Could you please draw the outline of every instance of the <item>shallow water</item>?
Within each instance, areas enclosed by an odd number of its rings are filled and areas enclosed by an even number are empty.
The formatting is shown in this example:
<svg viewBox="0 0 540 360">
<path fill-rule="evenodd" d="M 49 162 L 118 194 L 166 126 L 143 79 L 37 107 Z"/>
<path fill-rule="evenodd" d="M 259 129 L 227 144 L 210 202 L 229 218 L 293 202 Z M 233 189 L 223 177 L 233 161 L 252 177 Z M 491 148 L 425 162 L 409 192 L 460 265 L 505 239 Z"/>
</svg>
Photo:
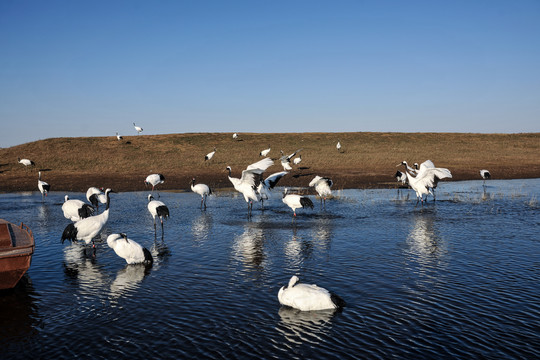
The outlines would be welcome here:
<svg viewBox="0 0 540 360">
<path fill-rule="evenodd" d="M 540 354 L 540 213 L 539 209 L 540 179 L 489 182 L 484 192 L 481 181 L 440 183 L 436 202 L 417 207 L 411 190 L 354 190 L 335 191 L 336 198 L 328 201 L 324 210 L 314 196 L 315 210 L 298 210 L 298 218 L 293 223 L 291 210 L 282 203 L 278 188 L 263 213 L 256 203 L 251 221 L 247 219 L 244 199 L 236 193 L 220 192 L 209 198 L 207 212 L 199 211 L 200 198 L 196 194 L 159 192 L 172 215 L 165 223 L 163 240 L 158 226 L 157 238 L 146 205 L 147 192 L 111 194 L 110 218 L 100 238 L 121 231 L 153 252 L 154 266 L 128 265 L 103 242 L 98 242 L 95 258 L 88 246 L 60 242 L 62 231 L 69 222 L 60 211 L 65 193 L 51 193 L 43 204 L 39 193 L 0 194 L 0 217 L 15 223 L 26 222 L 36 235 L 36 249 L 30 270 L 15 290 L 0 293 L 0 350 L 3 358 L 112 358 L 287 358 L 298 359 L 393 358 L 422 359 L 445 358 L 537 358 Z M 303 313 L 280 306 L 276 294 L 294 273 L 304 282 L 315 283 L 340 295 L 348 304 L 341 312 L 325 311 Z M 84 199 L 84 194 L 70 193 L 70 198 Z"/>
</svg>

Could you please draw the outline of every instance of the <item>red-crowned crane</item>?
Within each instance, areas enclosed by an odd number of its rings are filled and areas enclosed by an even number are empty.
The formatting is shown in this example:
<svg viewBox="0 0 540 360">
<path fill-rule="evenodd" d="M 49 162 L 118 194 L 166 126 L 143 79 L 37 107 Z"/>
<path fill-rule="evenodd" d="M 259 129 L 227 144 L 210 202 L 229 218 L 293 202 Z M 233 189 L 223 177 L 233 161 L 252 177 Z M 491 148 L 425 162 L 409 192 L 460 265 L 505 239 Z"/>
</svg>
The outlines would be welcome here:
<svg viewBox="0 0 540 360">
<path fill-rule="evenodd" d="M 293 210 L 293 220 L 296 216 L 296 208 L 309 208 L 313 209 L 314 206 L 313 203 L 309 197 L 297 194 L 293 194 L 289 193 L 287 188 L 285 188 L 282 200 L 283 204 L 284 203 L 288 206 Z"/>
<path fill-rule="evenodd" d="M 332 195 L 331 188 L 332 184 L 333 186 L 333 181 L 329 178 L 326 177 L 316 176 L 309 184 L 310 187 L 314 187 L 316 191 L 321 199 L 321 203 L 324 207 L 325 205 L 326 199 Z"/>
<path fill-rule="evenodd" d="M 76 222 L 82 219 L 92 216 L 95 210 L 91 205 L 87 204 L 80 200 L 74 199 L 69 199 L 69 195 L 65 195 L 65 200 L 62 206 L 62 210 L 65 217 L 71 221 Z"/>
<path fill-rule="evenodd" d="M 284 171 L 278 172 L 269 175 L 266 179 L 262 180 L 262 174 L 260 183 L 257 188 L 257 191 L 260 196 L 261 201 L 262 205 L 262 208 L 264 208 L 264 200 L 268 200 L 270 197 L 271 191 L 277 184 L 280 179 L 289 172 Z"/>
<path fill-rule="evenodd" d="M 215 154 L 216 152 L 216 148 L 214 147 L 213 151 L 209 153 L 206 155 L 205 156 L 205 161 L 211 160 Z"/>
<path fill-rule="evenodd" d="M 213 193 L 212 192 L 209 186 L 205 184 L 199 183 L 200 184 L 195 184 L 195 178 L 192 178 L 191 185 L 191 190 L 201 196 L 201 210 L 204 206 L 205 211 L 206 209 L 206 202 L 207 196 L 208 196 Z"/>
<path fill-rule="evenodd" d="M 155 187 L 160 184 L 164 183 L 165 179 L 165 178 L 162 174 L 156 173 L 155 174 L 151 174 L 147 176 L 144 182 L 146 187 L 148 184 L 152 185 L 152 192 L 153 192 Z"/>
<path fill-rule="evenodd" d="M 44 200 L 44 196 L 45 198 L 50 190 L 50 185 L 46 182 L 41 180 L 41 172 L 38 172 L 38 187 L 42 195 L 42 203 Z"/>
<path fill-rule="evenodd" d="M 154 224 L 154 229 L 156 234 L 156 217 L 159 217 L 163 235 L 163 218 L 167 219 L 169 216 L 169 210 L 167 206 L 162 201 L 154 200 L 152 194 L 148 194 L 148 202 L 147 207 L 149 211 L 153 218 Z"/>
<path fill-rule="evenodd" d="M 138 135 L 143 131 L 143 128 L 139 126 L 137 126 L 134 122 L 133 125 L 135 129 L 136 130 Z"/>
<path fill-rule="evenodd" d="M 316 285 L 298 283 L 299 279 L 296 275 L 291 277 L 287 286 L 281 287 L 278 293 L 278 299 L 281 305 L 288 306 L 303 311 L 311 311 L 342 308 L 347 305 L 344 300 L 337 295 L 332 293 L 327 290 Z"/>
<path fill-rule="evenodd" d="M 148 264 L 153 264 L 153 258 L 149 250 L 143 247 L 139 244 L 133 240 L 129 239 L 125 233 L 121 233 L 119 234 L 115 233 L 108 236 L 107 241 L 108 246 L 113 249 L 118 256 L 126 260 L 127 264 L 139 264 L 143 263 Z"/>
</svg>

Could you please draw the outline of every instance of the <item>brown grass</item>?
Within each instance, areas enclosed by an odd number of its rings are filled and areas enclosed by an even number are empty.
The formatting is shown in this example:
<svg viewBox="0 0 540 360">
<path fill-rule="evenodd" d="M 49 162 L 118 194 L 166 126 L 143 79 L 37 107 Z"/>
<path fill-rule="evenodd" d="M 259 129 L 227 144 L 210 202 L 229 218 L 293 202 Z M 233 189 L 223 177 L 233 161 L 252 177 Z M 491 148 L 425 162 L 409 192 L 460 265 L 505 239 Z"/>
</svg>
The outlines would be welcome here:
<svg viewBox="0 0 540 360">
<path fill-rule="evenodd" d="M 118 191 L 144 190 L 143 182 L 148 173 L 161 172 L 167 179 L 160 189 L 189 190 L 189 181 L 193 177 L 214 187 L 231 187 L 225 169 L 229 164 L 238 178 L 242 170 L 249 164 L 259 160 L 259 152 L 271 145 L 270 157 L 277 160 L 281 150 L 288 154 L 301 148 L 302 164 L 281 181 L 279 185 L 294 186 L 306 186 L 315 175 L 330 176 L 335 182 L 334 188 L 351 188 L 395 186 L 394 175 L 398 163 L 406 159 L 410 164 L 430 159 L 438 166 L 450 169 L 454 180 L 479 179 L 479 169 L 489 169 L 495 179 L 527 178 L 540 177 L 540 133 L 510 134 L 417 133 L 277 133 L 267 134 L 251 133 L 241 134 L 240 141 L 234 141 L 229 133 L 201 133 L 129 136 L 118 142 L 115 137 L 51 138 L 0 150 L 0 192 L 37 190 L 37 170 L 42 169 L 43 180 L 49 182 L 53 191 L 85 191 L 89 186 L 110 187 Z M 28 158 L 36 163 L 35 169 L 27 169 L 17 162 L 17 157 Z M 215 147 L 218 151 L 210 162 L 204 162 L 204 156 Z M 282 171 L 281 165 L 276 161 L 267 173 Z M 335 146 L 339 138 L 345 152 L 338 153 Z"/>
</svg>

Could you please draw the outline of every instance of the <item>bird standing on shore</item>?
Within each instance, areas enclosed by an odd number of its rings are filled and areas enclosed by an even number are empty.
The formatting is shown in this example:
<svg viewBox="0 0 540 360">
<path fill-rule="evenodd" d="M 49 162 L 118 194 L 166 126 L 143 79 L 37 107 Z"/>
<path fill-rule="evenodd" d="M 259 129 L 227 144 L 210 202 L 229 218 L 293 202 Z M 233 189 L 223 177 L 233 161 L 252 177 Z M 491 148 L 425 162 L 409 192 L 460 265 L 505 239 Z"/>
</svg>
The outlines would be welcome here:
<svg viewBox="0 0 540 360">
<path fill-rule="evenodd" d="M 329 178 L 326 177 L 316 176 L 309 184 L 310 187 L 314 187 L 316 191 L 321 199 L 321 203 L 324 207 L 327 198 L 332 195 L 331 188 L 332 184 L 333 186 L 333 181 Z"/>
<path fill-rule="evenodd" d="M 336 145 L 336 148 L 338 152 L 341 152 L 342 146 L 338 138 L 338 141 Z"/>
<path fill-rule="evenodd" d="M 149 250 L 143 247 L 139 244 L 133 240 L 129 239 L 125 233 L 121 233 L 119 234 L 112 234 L 107 237 L 107 243 L 109 247 L 113 249 L 118 256 L 126 260 L 127 264 L 138 264 L 142 263 L 153 264 L 153 258 Z"/>
<path fill-rule="evenodd" d="M 260 158 L 262 155 L 262 157 L 266 157 L 271 150 L 270 144 L 267 149 L 262 150 L 259 154 Z"/>
<path fill-rule="evenodd" d="M 196 184 L 195 186 L 195 178 L 192 178 L 191 185 L 191 190 L 201 196 L 201 209 L 202 209 L 204 205 L 204 210 L 206 210 L 206 197 L 213 193 L 212 192 L 210 188 L 205 184 Z"/>
<path fill-rule="evenodd" d="M 244 170 L 243 169 L 241 178 L 235 178 L 231 176 L 231 168 L 229 165 L 226 169 L 229 173 L 228 177 L 235 189 L 243 195 L 248 207 L 248 217 L 251 217 L 253 201 L 258 201 L 256 181 L 255 175 L 262 175 L 274 162 L 269 158 L 265 158 L 255 163 L 250 165 Z"/>
<path fill-rule="evenodd" d="M 205 156 L 205 161 L 211 160 L 215 154 L 216 150 L 215 146 L 213 150 L 213 151 L 209 153 L 206 155 Z"/>
<path fill-rule="evenodd" d="M 62 206 L 62 210 L 65 217 L 70 220 L 75 222 L 80 220 L 84 218 L 90 217 L 94 213 L 94 209 L 91 205 L 87 204 L 80 200 L 74 199 L 70 200 L 68 195 L 65 195 L 65 200 Z"/>
<path fill-rule="evenodd" d="M 123 137 L 121 135 L 120 136 L 118 132 L 116 132 L 116 136 L 118 141 L 124 140 L 123 139 Z"/>
<path fill-rule="evenodd" d="M 298 283 L 299 279 L 296 275 L 291 277 L 287 286 L 281 287 L 278 293 L 278 299 L 281 305 L 288 306 L 303 311 L 311 311 L 342 308 L 346 305 L 345 301 L 340 297 L 319 286 L 307 284 Z"/>
<path fill-rule="evenodd" d="M 18 161 L 19 163 L 25 166 L 25 168 L 29 166 L 35 166 L 35 163 L 31 160 L 25 158 L 21 160 L 19 156 Z"/>
<path fill-rule="evenodd" d="M 41 180 L 41 172 L 38 172 L 38 187 L 42 195 L 42 203 L 44 200 L 44 196 L 45 198 L 50 190 L 50 185 L 46 182 Z"/>
<path fill-rule="evenodd" d="M 139 126 L 137 126 L 134 122 L 133 125 L 135 129 L 136 130 L 138 135 L 143 131 L 143 128 Z"/>
<path fill-rule="evenodd" d="M 293 162 L 295 165 L 299 165 L 300 164 L 302 160 L 301 155 L 298 156 L 298 157 L 293 160 Z"/>
</svg>

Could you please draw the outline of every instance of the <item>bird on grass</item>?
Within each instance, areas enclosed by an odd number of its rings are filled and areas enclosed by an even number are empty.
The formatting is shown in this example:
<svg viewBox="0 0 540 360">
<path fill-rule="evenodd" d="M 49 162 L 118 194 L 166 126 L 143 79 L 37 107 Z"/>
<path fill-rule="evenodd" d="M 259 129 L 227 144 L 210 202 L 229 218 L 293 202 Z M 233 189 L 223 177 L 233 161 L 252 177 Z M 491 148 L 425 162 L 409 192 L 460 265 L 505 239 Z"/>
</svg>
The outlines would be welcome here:
<svg viewBox="0 0 540 360">
<path fill-rule="evenodd" d="M 41 180 L 41 172 L 38 172 L 38 187 L 42 195 L 42 202 L 44 201 L 44 197 L 46 197 L 47 196 L 49 191 L 50 191 L 50 185 L 46 182 Z"/>
<path fill-rule="evenodd" d="M 142 263 L 151 264 L 153 263 L 153 258 L 149 250 L 143 247 L 139 244 L 133 240 L 129 239 L 125 233 L 117 233 L 107 236 L 107 242 L 108 246 L 113 249 L 118 256 L 126 260 L 127 264 L 138 264 Z"/>
<path fill-rule="evenodd" d="M 211 160 L 215 154 L 216 150 L 216 149 L 214 146 L 214 150 L 206 155 L 205 156 L 205 161 Z"/>
<path fill-rule="evenodd" d="M 18 161 L 19 163 L 25 166 L 25 168 L 29 166 L 35 166 L 35 164 L 32 160 L 26 159 L 27 158 L 21 159 L 19 156 Z"/>
<path fill-rule="evenodd" d="M 339 140 L 338 141 L 336 145 L 336 148 L 338 152 L 341 152 L 342 146 Z"/>
<path fill-rule="evenodd" d="M 154 229 L 156 234 L 156 217 L 159 217 L 163 235 L 163 218 L 167 219 L 169 216 L 169 210 L 167 206 L 162 201 L 154 200 L 152 194 L 148 194 L 148 202 L 147 207 L 154 220 Z"/>
<path fill-rule="evenodd" d="M 106 206 L 106 210 L 102 213 L 98 215 L 88 217 L 66 226 L 61 237 L 62 243 L 66 240 L 71 240 L 72 242 L 76 240 L 82 240 L 87 244 L 92 243 L 92 247 L 95 249 L 94 237 L 98 235 L 103 227 L 108 221 L 110 205 L 110 194 L 115 192 L 109 188 L 105 192 L 107 199 Z"/>
<path fill-rule="evenodd" d="M 239 136 L 237 133 L 234 133 L 232 136 L 233 140 L 238 140 Z"/>
<path fill-rule="evenodd" d="M 295 165 L 299 165 L 300 164 L 302 160 L 301 155 L 298 156 L 298 157 L 293 160 L 293 162 Z"/>
<path fill-rule="evenodd" d="M 213 193 L 212 192 L 208 185 L 200 183 L 199 184 L 195 184 L 195 178 L 192 178 L 191 185 L 191 190 L 201 196 L 201 210 L 204 206 L 205 211 L 206 209 L 206 202 L 207 196 L 208 196 Z"/>
<path fill-rule="evenodd" d="M 289 281 L 288 285 L 281 287 L 278 293 L 278 299 L 281 305 L 288 306 L 303 311 L 312 311 L 334 309 L 340 309 L 346 306 L 346 302 L 340 297 L 319 286 L 299 283 L 299 279 L 295 274 Z"/>
<path fill-rule="evenodd" d="M 266 157 L 269 153 L 271 150 L 270 144 L 267 149 L 262 150 L 259 154 L 260 158 L 262 155 L 262 157 Z"/>
<path fill-rule="evenodd" d="M 289 155 L 285 155 L 283 151 L 281 149 L 280 151 L 282 156 L 280 157 L 280 161 L 282 166 L 285 171 L 289 171 L 293 169 L 292 168 L 290 165 L 290 161 L 296 154 L 302 150 L 303 149 L 300 149 Z"/>
<path fill-rule="evenodd" d="M 289 172 L 283 171 L 281 172 L 277 172 L 269 175 L 266 179 L 262 180 L 262 174 L 261 176 L 261 180 L 257 188 L 257 191 L 259 195 L 261 200 L 262 208 L 264 208 L 264 200 L 268 200 L 270 197 L 271 190 L 275 187 L 280 179 Z"/>
<path fill-rule="evenodd" d="M 133 125 L 135 129 L 136 130 L 138 135 L 143 131 L 143 128 L 139 126 L 137 126 L 134 122 Z"/>
<path fill-rule="evenodd" d="M 484 169 L 485 170 L 480 170 L 480 174 L 483 179 L 483 186 L 485 186 L 485 181 L 491 179 L 491 175 L 489 171 Z"/>
<path fill-rule="evenodd" d="M 148 184 L 152 185 L 152 192 L 153 192 L 155 187 L 160 184 L 164 183 L 165 178 L 162 174 L 156 173 L 155 174 L 151 174 L 147 176 L 144 182 L 146 187 Z"/>
<path fill-rule="evenodd" d="M 331 188 L 332 184 L 333 186 L 333 181 L 329 178 L 326 177 L 316 176 L 309 184 L 310 187 L 314 187 L 316 192 L 317 192 L 321 200 L 321 205 L 325 206 L 326 199 L 332 195 Z"/>
<path fill-rule="evenodd" d="M 229 173 L 228 177 L 235 189 L 243 195 L 248 207 L 248 217 L 251 217 L 253 201 L 259 201 L 256 190 L 257 188 L 256 179 L 256 175 L 262 175 L 269 167 L 273 165 L 273 161 L 269 158 L 265 158 L 248 166 L 244 171 L 243 169 L 241 178 L 235 178 L 231 176 L 232 167 L 228 166 L 226 169 Z"/>
<path fill-rule="evenodd" d="M 314 206 L 313 203 L 309 197 L 297 194 L 289 193 L 286 187 L 283 194 L 282 202 L 289 206 L 293 211 L 293 219 L 297 218 L 296 217 L 296 209 L 301 208 L 309 208 L 313 209 Z"/>
<path fill-rule="evenodd" d="M 76 222 L 82 219 L 92 216 L 95 210 L 91 205 L 87 204 L 80 200 L 74 199 L 69 199 L 69 195 L 65 195 L 65 200 L 62 206 L 62 210 L 65 217 L 71 221 Z"/>
<path fill-rule="evenodd" d="M 118 132 L 116 132 L 116 136 L 118 141 L 124 140 L 123 139 L 123 137 L 121 135 L 120 136 Z"/>
</svg>

